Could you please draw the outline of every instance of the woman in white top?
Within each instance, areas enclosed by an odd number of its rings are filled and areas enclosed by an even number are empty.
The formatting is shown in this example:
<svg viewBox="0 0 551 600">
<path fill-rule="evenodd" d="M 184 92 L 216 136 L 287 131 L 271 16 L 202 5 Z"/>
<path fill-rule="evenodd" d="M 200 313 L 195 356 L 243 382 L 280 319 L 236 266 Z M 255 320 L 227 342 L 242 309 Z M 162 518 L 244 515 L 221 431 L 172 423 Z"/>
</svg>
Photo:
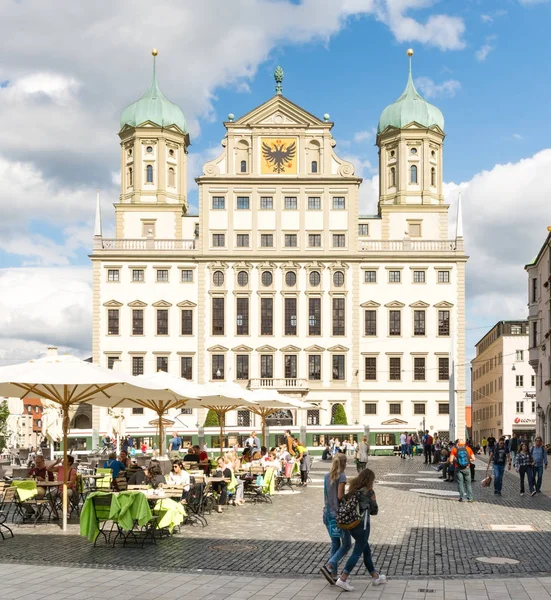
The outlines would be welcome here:
<svg viewBox="0 0 551 600">
<path fill-rule="evenodd" d="M 190 475 L 184 470 L 182 460 L 177 460 L 173 462 L 171 471 L 167 477 L 167 483 L 180 486 L 183 485 L 186 492 L 190 490 Z"/>
</svg>

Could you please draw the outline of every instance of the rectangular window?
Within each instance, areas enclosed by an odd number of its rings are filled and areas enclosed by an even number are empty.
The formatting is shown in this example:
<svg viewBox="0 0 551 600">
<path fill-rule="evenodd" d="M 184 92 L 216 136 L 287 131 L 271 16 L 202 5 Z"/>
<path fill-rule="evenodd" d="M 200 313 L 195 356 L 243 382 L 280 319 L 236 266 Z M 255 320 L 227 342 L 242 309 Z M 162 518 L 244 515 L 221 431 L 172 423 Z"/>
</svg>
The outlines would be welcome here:
<svg viewBox="0 0 551 600">
<path fill-rule="evenodd" d="M 156 370 L 157 372 L 162 371 L 166 373 L 168 373 L 168 357 L 164 356 L 157 356 L 156 359 Z"/>
<path fill-rule="evenodd" d="M 365 357 L 365 380 L 370 381 L 375 381 L 377 378 L 377 357 Z"/>
<path fill-rule="evenodd" d="M 291 247 L 297 247 L 297 234 L 285 234 L 284 239 L 284 246 L 288 248 Z"/>
<path fill-rule="evenodd" d="M 273 335 L 273 298 L 261 298 L 261 335 Z"/>
<path fill-rule="evenodd" d="M 377 310 L 369 310 L 365 310 L 365 336 L 377 336 Z"/>
<path fill-rule="evenodd" d="M 345 336 L 345 298 L 337 298 L 333 297 L 332 317 L 333 321 L 332 334 L 334 336 Z"/>
<path fill-rule="evenodd" d="M 261 242 L 261 247 L 269 247 L 269 248 L 273 247 L 273 234 L 261 234 L 260 238 Z"/>
<path fill-rule="evenodd" d="M 285 378 L 296 379 L 297 377 L 297 355 L 284 355 L 284 368 Z"/>
<path fill-rule="evenodd" d="M 389 406 L 389 414 L 392 415 L 400 415 L 401 413 L 401 404 L 399 403 L 390 403 Z"/>
<path fill-rule="evenodd" d="M 260 209 L 263 210 L 273 210 L 273 197 L 266 197 L 266 196 L 260 198 Z"/>
<path fill-rule="evenodd" d="M 389 310 L 389 336 L 401 336 L 401 311 L 397 310 Z"/>
<path fill-rule="evenodd" d="M 215 210 L 225 210 L 225 197 L 214 196 L 213 198 L 212 196 L 212 209 Z"/>
<path fill-rule="evenodd" d="M 157 309 L 157 335 L 168 335 L 168 309 Z"/>
<path fill-rule="evenodd" d="M 537 278 L 532 278 L 531 281 L 531 302 L 537 302 L 538 296 L 538 282 Z"/>
<path fill-rule="evenodd" d="M 321 247 L 321 234 L 309 234 L 308 237 L 308 243 L 309 247 Z"/>
<path fill-rule="evenodd" d="M 238 195 L 237 200 L 237 209 L 240 210 L 249 210 L 249 197 L 239 197 Z"/>
<path fill-rule="evenodd" d="M 424 403 L 414 403 L 414 415 L 425 415 L 426 413 L 426 407 Z"/>
<path fill-rule="evenodd" d="M 523 387 L 524 385 L 524 376 L 522 375 L 516 375 L 516 387 Z"/>
<path fill-rule="evenodd" d="M 524 413 L 524 402 L 522 401 L 517 401 L 516 404 L 516 413 Z"/>
<path fill-rule="evenodd" d="M 193 376 L 192 369 L 192 356 L 182 356 L 181 359 L 181 377 L 188 380 L 192 380 Z"/>
<path fill-rule="evenodd" d="M 144 335 L 144 309 L 132 309 L 132 335 Z"/>
<path fill-rule="evenodd" d="M 336 248 L 342 247 L 342 248 L 346 247 L 346 238 L 345 234 L 333 234 L 333 247 Z"/>
<path fill-rule="evenodd" d="M 224 380 L 225 355 L 221 354 L 212 354 L 212 380 Z"/>
<path fill-rule="evenodd" d="M 536 401 L 532 401 L 531 404 L 531 412 L 534 413 L 536 412 Z"/>
<path fill-rule="evenodd" d="M 321 298 L 309 298 L 308 328 L 308 335 L 313 336 L 317 336 L 321 335 Z"/>
<path fill-rule="evenodd" d="M 107 359 L 107 368 L 109 369 L 113 369 L 116 360 L 120 360 L 118 356 L 109 356 Z"/>
<path fill-rule="evenodd" d="M 319 425 L 320 423 L 320 411 L 315 409 L 310 409 L 308 410 L 307 411 L 307 425 Z"/>
<path fill-rule="evenodd" d="M 375 403 L 369 403 L 369 402 L 364 404 L 364 414 L 367 415 L 376 415 L 377 413 L 377 404 Z"/>
<path fill-rule="evenodd" d="M 369 224 L 359 224 L 358 229 L 358 234 L 361 236 L 368 236 L 369 234 Z"/>
<path fill-rule="evenodd" d="M 438 271 L 438 283 L 449 283 L 450 281 L 450 271 Z"/>
<path fill-rule="evenodd" d="M 416 283 L 425 283 L 425 271 L 421 271 L 417 270 L 413 272 L 413 282 Z"/>
<path fill-rule="evenodd" d="M 225 329 L 225 298 L 212 298 L 212 335 L 224 335 Z"/>
<path fill-rule="evenodd" d="M 108 281 L 111 282 L 117 282 L 119 281 L 119 277 L 120 271 L 117 269 L 109 269 L 108 272 Z"/>
<path fill-rule="evenodd" d="M 249 247 L 249 234 L 237 234 L 236 237 L 236 243 L 237 247 Z"/>
<path fill-rule="evenodd" d="M 401 381 L 401 357 L 389 357 L 389 381 Z"/>
<path fill-rule="evenodd" d="M 341 381 L 345 379 L 345 355 L 337 354 L 332 354 L 332 379 Z"/>
<path fill-rule="evenodd" d="M 144 408 L 142 407 L 133 407 L 132 410 L 132 414 L 135 415 L 143 415 L 144 413 Z"/>
<path fill-rule="evenodd" d="M 156 273 L 157 273 L 157 282 L 168 282 L 169 280 L 169 271 L 164 269 L 158 269 Z"/>
<path fill-rule="evenodd" d="M 132 357 L 132 375 L 135 376 L 142 375 L 144 372 L 144 357 L 142 356 L 136 356 Z"/>
<path fill-rule="evenodd" d="M 119 327 L 119 309 L 108 309 L 108 335 L 119 335 L 120 330 Z"/>
<path fill-rule="evenodd" d="M 315 381 L 321 381 L 321 355 L 308 355 L 308 379 Z"/>
<path fill-rule="evenodd" d="M 183 309 L 181 312 L 181 335 L 193 335 L 193 310 L 189 309 Z"/>
<path fill-rule="evenodd" d="M 426 333 L 425 318 L 425 314 L 426 314 L 424 310 L 414 310 L 414 336 L 424 336 Z"/>
<path fill-rule="evenodd" d="M 532 334 L 531 347 L 534 348 L 537 346 L 538 330 L 538 328 L 537 321 L 533 321 L 535 322 L 532 322 Z"/>
<path fill-rule="evenodd" d="M 389 283 L 400 283 L 401 279 L 401 271 L 397 270 L 390 270 L 389 272 L 388 279 Z"/>
<path fill-rule="evenodd" d="M 426 377 L 426 361 L 424 357 L 414 357 L 414 381 L 425 381 Z"/>
<path fill-rule="evenodd" d="M 449 381 L 449 357 L 438 357 L 438 377 L 439 381 Z"/>
<path fill-rule="evenodd" d="M 261 355 L 261 378 L 266 379 L 273 379 L 273 355 L 269 354 L 270 355 Z"/>
<path fill-rule="evenodd" d="M 332 202 L 333 211 L 334 210 L 345 210 L 346 206 L 345 199 L 345 197 L 333 197 Z"/>
<path fill-rule="evenodd" d="M 241 355 L 236 355 L 236 380 L 249 380 L 249 354 L 243 354 Z"/>
<path fill-rule="evenodd" d="M 183 269 L 181 272 L 181 281 L 184 282 L 193 282 L 193 270 Z"/>
<path fill-rule="evenodd" d="M 212 237 L 212 247 L 225 247 L 225 234 L 213 234 Z"/>
<path fill-rule="evenodd" d="M 524 353 L 524 351 L 522 350 L 516 350 L 516 361 L 523 361 Z"/>
<path fill-rule="evenodd" d="M 450 310 L 438 310 L 438 336 L 450 336 Z"/>
<path fill-rule="evenodd" d="M 248 410 L 238 410 L 237 413 L 237 423 L 238 427 L 250 427 L 251 425 L 251 412 Z"/>
<path fill-rule="evenodd" d="M 249 297 L 238 297 L 236 300 L 236 335 L 249 335 Z"/>
<path fill-rule="evenodd" d="M 321 197 L 309 197 L 308 200 L 308 209 L 311 210 L 321 210 Z"/>
<path fill-rule="evenodd" d="M 530 382 L 531 387 L 535 387 L 536 383 L 536 377 L 535 375 L 531 375 L 531 384 Z"/>
<path fill-rule="evenodd" d="M 411 237 L 421 237 L 421 224 L 419 223 L 408 223 L 408 235 Z"/>
<path fill-rule="evenodd" d="M 284 200 L 284 206 L 285 210 L 297 210 L 297 197 L 285 197 Z"/>
<path fill-rule="evenodd" d="M 132 281 L 135 282 L 143 282 L 144 280 L 144 270 L 142 269 L 133 269 L 132 272 Z"/>
<path fill-rule="evenodd" d="M 365 282 L 368 283 L 376 283 L 377 279 L 377 272 L 373 270 L 369 270 L 365 271 Z"/>
<path fill-rule="evenodd" d="M 285 322 L 285 330 L 284 334 L 287 335 L 293 336 L 297 335 L 297 299 L 288 297 L 284 299 Z"/>
<path fill-rule="evenodd" d="M 449 403 L 439 403 L 438 408 L 438 414 L 443 415 L 448 415 L 449 413 Z"/>
</svg>

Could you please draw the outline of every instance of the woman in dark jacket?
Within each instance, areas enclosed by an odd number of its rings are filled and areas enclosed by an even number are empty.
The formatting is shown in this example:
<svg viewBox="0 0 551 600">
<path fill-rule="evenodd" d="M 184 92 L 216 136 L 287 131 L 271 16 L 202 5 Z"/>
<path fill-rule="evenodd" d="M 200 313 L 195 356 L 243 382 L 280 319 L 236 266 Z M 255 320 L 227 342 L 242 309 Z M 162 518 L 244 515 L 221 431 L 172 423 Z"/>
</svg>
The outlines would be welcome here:
<svg viewBox="0 0 551 600">
<path fill-rule="evenodd" d="M 219 494 L 219 498 L 217 508 L 217 512 L 222 513 L 222 506 L 226 505 L 227 501 L 227 494 L 228 482 L 223 481 L 221 482 L 216 482 L 212 484 L 212 488 Z M 231 480 L 232 473 L 228 466 L 226 465 L 223 457 L 219 457 L 217 462 L 218 468 L 212 476 L 216 478 L 225 478 Z"/>
</svg>

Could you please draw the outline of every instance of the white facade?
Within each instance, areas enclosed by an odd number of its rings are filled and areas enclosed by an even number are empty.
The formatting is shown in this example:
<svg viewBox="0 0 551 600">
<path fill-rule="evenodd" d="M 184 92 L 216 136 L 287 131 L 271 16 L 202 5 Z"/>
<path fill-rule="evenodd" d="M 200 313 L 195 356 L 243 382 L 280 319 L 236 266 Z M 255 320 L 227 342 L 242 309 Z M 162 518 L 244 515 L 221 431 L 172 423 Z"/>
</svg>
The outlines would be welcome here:
<svg viewBox="0 0 551 600">
<path fill-rule="evenodd" d="M 543 438 L 545 443 L 549 443 L 551 439 L 551 350 L 549 346 L 549 340 L 551 329 L 551 234 L 549 234 L 538 254 L 531 263 L 526 266 L 528 277 L 528 305 L 529 337 L 530 341 L 529 360 L 535 374 L 536 386 L 537 431 Z"/>
<path fill-rule="evenodd" d="M 161 368 L 198 382 L 235 381 L 252 389 L 270 387 L 313 403 L 312 410 L 293 416 L 293 427 L 307 426 L 315 435 L 339 430 L 331 422 L 333 404 L 344 405 L 351 430 L 363 433 L 365 426 L 381 434 L 420 429 L 422 422 L 435 433 L 449 431 L 449 364 L 464 365 L 465 257 L 460 219 L 456 237 L 448 239 L 448 208 L 442 196 L 442 130 L 411 124 L 402 130 L 389 127 L 376 138 L 380 149 L 381 193 L 378 216 L 358 215 L 359 178 L 354 175 L 354 166 L 336 156 L 328 114 L 322 121 L 278 94 L 240 119 L 226 121 L 222 155 L 204 166 L 199 185 L 199 215 L 188 215 L 185 194 L 168 194 L 166 168 L 185 175 L 188 140 L 177 131 L 149 123 L 120 130 L 122 169 L 128 169 L 128 160 L 144 162 L 133 171 L 147 174 L 145 165 L 155 162 L 155 174 L 145 196 L 139 180 L 122 177 L 120 202 L 116 205 L 117 239 L 104 239 L 99 228 L 93 241 L 94 310 L 93 361 L 105 366 L 119 358 L 123 371 L 152 373 Z M 464 431 L 465 380 L 462 367 L 456 372 L 455 430 Z M 205 414 L 181 415 L 174 428 L 185 435 L 194 435 Z M 127 429 L 146 435 L 155 431 L 146 424 L 155 414 L 139 416 L 128 413 Z M 103 434 L 108 418 L 95 409 L 93 428 Z M 278 146 L 291 151 L 279 168 L 272 158 Z M 174 163 L 169 166 L 166 150 L 170 141 L 176 153 Z M 237 414 L 229 414 L 227 426 L 238 426 Z"/>
</svg>

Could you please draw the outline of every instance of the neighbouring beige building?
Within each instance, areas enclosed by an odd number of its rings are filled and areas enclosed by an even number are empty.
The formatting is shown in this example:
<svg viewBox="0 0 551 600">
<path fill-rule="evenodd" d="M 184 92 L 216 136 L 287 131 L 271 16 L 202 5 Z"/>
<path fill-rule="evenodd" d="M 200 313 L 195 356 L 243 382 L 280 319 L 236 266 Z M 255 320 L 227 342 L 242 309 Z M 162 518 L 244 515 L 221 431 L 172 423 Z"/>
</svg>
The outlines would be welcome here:
<svg viewBox="0 0 551 600">
<path fill-rule="evenodd" d="M 476 356 L 471 362 L 472 384 L 472 419 L 473 441 L 478 444 L 485 437 L 493 436 L 497 439 L 502 435 L 522 434 L 533 440 L 536 432 L 536 410 L 535 377 L 529 362 L 528 351 L 529 340 L 528 331 L 528 321 L 499 321 L 476 345 Z"/>
</svg>

